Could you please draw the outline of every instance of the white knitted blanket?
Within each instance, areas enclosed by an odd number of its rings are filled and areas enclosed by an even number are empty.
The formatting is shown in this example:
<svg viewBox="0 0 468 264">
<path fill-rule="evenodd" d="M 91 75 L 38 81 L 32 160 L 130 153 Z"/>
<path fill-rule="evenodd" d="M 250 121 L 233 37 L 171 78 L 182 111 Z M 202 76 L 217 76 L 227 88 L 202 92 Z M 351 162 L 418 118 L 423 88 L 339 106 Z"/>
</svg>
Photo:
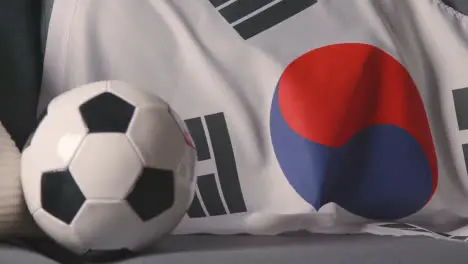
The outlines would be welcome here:
<svg viewBox="0 0 468 264">
<path fill-rule="evenodd" d="M 20 166 L 21 154 L 8 133 L 0 122 L 0 239 L 13 235 L 24 235 L 33 233 L 37 230 L 31 216 L 30 216 L 23 198 L 20 176 Z"/>
</svg>

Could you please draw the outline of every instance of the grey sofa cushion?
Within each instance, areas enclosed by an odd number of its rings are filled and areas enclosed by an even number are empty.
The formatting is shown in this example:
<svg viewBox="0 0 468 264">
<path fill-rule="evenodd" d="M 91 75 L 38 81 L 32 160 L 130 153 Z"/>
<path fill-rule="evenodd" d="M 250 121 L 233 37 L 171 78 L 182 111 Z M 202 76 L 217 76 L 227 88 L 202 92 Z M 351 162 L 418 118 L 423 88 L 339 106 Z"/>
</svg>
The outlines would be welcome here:
<svg viewBox="0 0 468 264">
<path fill-rule="evenodd" d="M 172 263 L 209 264 L 265 263 L 274 264 L 338 264 L 347 263 L 372 264 L 376 263 L 381 264 L 463 264 L 468 263 L 468 244 L 459 242 L 452 242 L 422 237 L 404 237 L 400 238 L 384 236 L 360 235 L 300 235 L 273 237 L 229 236 L 200 236 L 180 236 L 172 237 L 163 242 L 150 253 L 143 256 L 118 263 L 127 264 Z"/>
<path fill-rule="evenodd" d="M 58 263 L 38 253 L 21 248 L 7 245 L 0 245 L 0 263 L 9 264 L 30 264 L 28 263 L 35 264 L 56 264 Z"/>
<path fill-rule="evenodd" d="M 295 234 L 286 236 L 217 236 L 205 235 L 173 236 L 168 238 L 139 256 L 124 260 L 108 263 L 129 264 L 145 264 L 162 263 L 179 264 L 183 263 L 198 264 L 246 264 L 250 263 L 289 264 L 338 264 L 347 263 L 372 264 L 376 263 L 381 264 L 468 264 L 468 243 L 440 240 L 424 237 L 399 237 L 364 235 L 325 235 Z M 75 264 L 86 264 L 52 244 L 43 242 L 40 246 L 36 243 L 35 248 L 58 263 Z M 0 263 L 41 263 L 44 258 L 31 252 L 14 249 L 14 254 L 18 254 L 18 261 L 30 258 L 31 262 L 11 262 L 3 260 L 15 259 L 12 252 L 5 251 L 0 246 Z"/>
</svg>

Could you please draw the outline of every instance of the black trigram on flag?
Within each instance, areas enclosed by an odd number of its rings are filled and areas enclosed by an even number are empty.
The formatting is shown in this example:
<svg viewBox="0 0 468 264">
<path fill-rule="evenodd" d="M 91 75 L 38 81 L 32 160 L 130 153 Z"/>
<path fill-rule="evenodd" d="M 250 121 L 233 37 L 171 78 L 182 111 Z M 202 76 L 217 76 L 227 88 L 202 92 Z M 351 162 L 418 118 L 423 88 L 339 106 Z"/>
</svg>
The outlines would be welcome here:
<svg viewBox="0 0 468 264">
<path fill-rule="evenodd" d="M 209 0 L 211 3 L 219 12 L 223 16 L 227 22 L 231 24 L 234 28 L 244 39 L 248 39 L 284 21 L 306 9 L 316 3 L 318 0 Z"/>
<path fill-rule="evenodd" d="M 185 121 L 197 148 L 198 163 L 197 164 L 197 190 L 192 204 L 188 212 L 188 217 L 195 218 L 246 212 L 246 205 L 243 196 L 239 180 L 235 158 L 225 118 L 223 113 L 218 113 L 191 119 Z"/>
<path fill-rule="evenodd" d="M 456 89 L 452 91 L 453 95 L 454 103 L 456 114 L 459 130 L 459 131 L 463 131 L 468 130 L 468 88 L 462 88 L 460 89 Z M 464 156 L 466 168 L 468 171 L 468 143 L 464 143 L 466 144 L 462 144 L 462 149 Z"/>
</svg>

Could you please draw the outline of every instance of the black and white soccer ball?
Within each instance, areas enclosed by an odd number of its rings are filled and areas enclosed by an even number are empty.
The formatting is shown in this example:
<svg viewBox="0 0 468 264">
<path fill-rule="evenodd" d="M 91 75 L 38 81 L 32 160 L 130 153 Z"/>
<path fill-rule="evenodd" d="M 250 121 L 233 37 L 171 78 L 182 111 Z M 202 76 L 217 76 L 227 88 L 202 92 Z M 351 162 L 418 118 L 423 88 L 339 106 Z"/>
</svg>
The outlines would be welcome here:
<svg viewBox="0 0 468 264">
<path fill-rule="evenodd" d="M 55 98 L 48 106 L 47 111 L 25 147 L 22 156 L 22 184 L 27 205 L 39 227 L 60 244 L 76 253 L 83 255 L 117 254 L 127 251 L 134 252 L 145 247 L 173 230 L 186 213 L 194 194 L 194 168 L 196 154 L 190 134 L 181 120 L 168 104 L 158 97 L 119 81 L 103 81 L 78 87 Z"/>
</svg>

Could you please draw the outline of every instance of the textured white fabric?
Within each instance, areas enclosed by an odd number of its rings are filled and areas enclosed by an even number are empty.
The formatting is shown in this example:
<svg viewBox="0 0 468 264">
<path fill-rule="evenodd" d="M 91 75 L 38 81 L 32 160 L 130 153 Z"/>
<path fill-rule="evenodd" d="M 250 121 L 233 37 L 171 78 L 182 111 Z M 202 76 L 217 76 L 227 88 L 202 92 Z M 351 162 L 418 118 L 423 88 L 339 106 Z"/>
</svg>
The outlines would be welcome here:
<svg viewBox="0 0 468 264">
<path fill-rule="evenodd" d="M 399 235 L 426 234 L 433 236 L 468 237 L 468 177 L 464 153 L 468 139 L 464 118 L 468 80 L 468 18 L 438 0 L 351 0 L 291 1 L 153 0 L 137 1 L 115 0 L 56 0 L 51 19 L 47 43 L 40 109 L 44 108 L 54 96 L 85 83 L 110 79 L 122 80 L 156 93 L 170 103 L 195 132 L 195 141 L 200 138 L 208 142 L 196 170 L 199 178 L 196 200 L 202 204 L 184 219 L 175 232 L 183 234 L 203 232 L 224 234 L 233 233 L 273 234 L 301 229 L 326 233 L 345 233 L 364 232 Z M 427 158 L 417 158 L 420 152 L 409 150 L 413 141 L 403 144 L 406 136 L 392 138 L 385 147 L 402 146 L 398 155 L 389 158 L 403 162 L 401 156 L 411 153 L 406 159 L 414 159 L 414 166 L 406 164 L 404 173 L 384 159 L 379 160 L 388 168 L 375 173 L 376 178 L 392 170 L 395 175 L 373 183 L 375 188 L 361 187 L 345 177 L 331 183 L 337 185 L 331 190 L 324 185 L 325 174 L 339 167 L 339 163 L 326 161 L 328 154 L 320 148 L 332 152 L 344 142 L 325 144 L 323 138 L 333 141 L 347 131 L 344 124 L 360 123 L 379 118 L 387 114 L 415 129 L 410 134 L 427 133 L 414 145 L 423 146 Z M 320 134 L 320 141 L 314 138 L 330 119 L 311 116 L 324 109 L 306 108 L 324 103 L 314 98 L 328 93 L 327 85 L 336 84 L 338 80 L 347 80 L 350 86 L 371 83 L 379 93 L 368 92 L 370 100 L 355 103 L 350 96 L 349 117 L 344 107 L 343 116 L 334 123 L 336 129 Z M 295 108 L 299 117 L 307 112 L 315 122 L 309 131 L 317 146 L 305 140 L 298 144 L 290 128 L 281 123 L 277 107 L 289 114 L 290 122 L 296 122 L 288 111 Z M 279 85 L 285 91 L 299 87 L 308 74 L 315 76 L 294 99 L 301 103 L 278 104 L 275 94 Z M 387 133 L 400 135 L 396 127 L 384 127 L 390 120 L 383 120 L 381 136 L 368 138 L 360 143 L 362 151 L 372 147 L 374 139 L 387 138 Z M 427 232 L 412 226 L 393 226 L 373 221 L 381 217 L 392 221 L 407 222 L 450 234 L 446 235 Z M 282 78 L 289 69 L 299 64 L 298 59 L 311 55 L 311 68 Z M 308 7 L 274 25 L 268 24 L 287 13 L 291 6 L 308 3 Z M 409 189 L 403 188 L 412 185 L 415 192 L 423 190 L 427 204 L 419 204 L 407 212 L 390 214 L 422 200 Z M 383 149 L 347 165 L 351 166 L 391 152 Z M 356 179 L 374 169 L 381 169 L 377 162 L 348 177 Z M 434 177 L 426 181 L 411 181 L 428 172 Z M 358 52 L 365 51 L 360 59 L 351 59 L 356 53 L 346 51 L 347 47 Z M 386 182 L 400 176 L 401 188 Z M 384 102 L 396 94 L 401 98 L 393 103 Z M 357 114 L 351 111 L 356 105 L 365 107 Z M 389 186 L 394 186 L 393 191 L 380 196 Z M 314 185 L 310 186 L 309 177 L 318 177 Z M 340 177 L 351 173 L 352 169 L 339 172 Z M 321 87 L 321 91 L 314 94 L 304 93 Z M 261 2 L 269 4 L 257 8 L 249 9 Z M 197 146 L 201 152 L 205 143 L 201 140 Z M 282 95 L 283 100 L 292 100 L 294 93 L 289 97 Z M 314 103 L 302 102 L 304 95 Z M 347 75 L 351 67 L 354 75 Z M 301 161 L 305 156 L 309 163 Z M 306 170 L 312 173 L 301 175 Z"/>
<path fill-rule="evenodd" d="M 19 151 L 10 136 L 1 123 L 0 124 L 0 237 L 14 235 L 29 235 L 37 231 L 28 211 L 24 201 L 20 178 L 20 163 L 21 155 Z"/>
</svg>

